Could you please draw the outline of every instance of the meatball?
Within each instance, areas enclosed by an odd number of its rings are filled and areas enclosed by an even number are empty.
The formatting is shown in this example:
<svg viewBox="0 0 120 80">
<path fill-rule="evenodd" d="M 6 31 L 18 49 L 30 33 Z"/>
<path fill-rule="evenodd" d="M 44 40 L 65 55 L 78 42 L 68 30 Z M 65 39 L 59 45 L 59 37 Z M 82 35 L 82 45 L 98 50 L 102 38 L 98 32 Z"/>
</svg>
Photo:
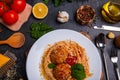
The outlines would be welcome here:
<svg viewBox="0 0 120 80">
<path fill-rule="evenodd" d="M 59 64 L 65 62 L 66 58 L 67 58 L 68 54 L 67 50 L 65 50 L 64 46 L 58 46 L 56 49 L 52 50 L 51 54 L 50 55 L 51 62 L 53 62 L 55 64 Z"/>
<path fill-rule="evenodd" d="M 62 64 L 60 64 L 56 66 L 53 70 L 53 74 L 56 79 L 59 80 L 67 80 L 71 75 L 71 70 L 69 65 L 64 63 Z"/>
</svg>

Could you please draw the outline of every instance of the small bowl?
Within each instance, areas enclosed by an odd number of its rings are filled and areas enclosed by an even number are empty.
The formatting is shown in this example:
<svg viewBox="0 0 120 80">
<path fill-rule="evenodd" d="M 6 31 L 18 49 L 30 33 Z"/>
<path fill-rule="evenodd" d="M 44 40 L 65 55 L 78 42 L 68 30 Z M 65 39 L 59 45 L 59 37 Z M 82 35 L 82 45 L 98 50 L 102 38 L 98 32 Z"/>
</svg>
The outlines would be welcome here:
<svg viewBox="0 0 120 80">
<path fill-rule="evenodd" d="M 77 22 L 81 24 L 82 25 L 88 24 L 88 25 L 92 23 L 95 18 L 96 14 L 94 9 L 89 5 L 83 5 L 85 6 L 80 6 L 77 10 L 76 16 L 77 20 Z"/>
</svg>

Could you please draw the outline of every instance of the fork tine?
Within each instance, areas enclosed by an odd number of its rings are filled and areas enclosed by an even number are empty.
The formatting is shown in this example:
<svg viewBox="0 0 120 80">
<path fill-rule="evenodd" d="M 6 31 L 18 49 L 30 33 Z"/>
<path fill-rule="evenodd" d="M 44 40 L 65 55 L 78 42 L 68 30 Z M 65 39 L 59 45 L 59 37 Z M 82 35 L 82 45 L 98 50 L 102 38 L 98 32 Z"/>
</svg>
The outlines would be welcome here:
<svg viewBox="0 0 120 80">
<path fill-rule="evenodd" d="M 119 50 L 115 49 L 115 56 L 117 56 L 118 51 Z"/>
<path fill-rule="evenodd" d="M 117 56 L 118 51 L 117 48 L 113 47 L 112 46 L 110 56 L 112 57 Z"/>
<path fill-rule="evenodd" d="M 118 52 L 117 48 L 113 47 L 111 49 L 111 53 L 110 57 L 112 62 L 114 66 L 116 78 L 116 80 L 120 80 L 120 76 L 119 73 L 120 75 L 119 70 L 117 63 L 118 59 L 118 54 L 117 56 Z"/>
</svg>

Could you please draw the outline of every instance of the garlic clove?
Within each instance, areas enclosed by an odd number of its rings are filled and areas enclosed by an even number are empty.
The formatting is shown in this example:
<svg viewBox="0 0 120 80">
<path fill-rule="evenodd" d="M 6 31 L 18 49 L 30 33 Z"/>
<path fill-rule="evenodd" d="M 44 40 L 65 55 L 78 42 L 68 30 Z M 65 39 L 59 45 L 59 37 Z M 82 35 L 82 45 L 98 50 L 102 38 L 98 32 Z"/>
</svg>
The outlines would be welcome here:
<svg viewBox="0 0 120 80">
<path fill-rule="evenodd" d="M 59 11 L 57 17 L 57 21 L 61 22 L 62 23 L 68 22 L 69 18 L 69 14 L 65 11 Z"/>
</svg>

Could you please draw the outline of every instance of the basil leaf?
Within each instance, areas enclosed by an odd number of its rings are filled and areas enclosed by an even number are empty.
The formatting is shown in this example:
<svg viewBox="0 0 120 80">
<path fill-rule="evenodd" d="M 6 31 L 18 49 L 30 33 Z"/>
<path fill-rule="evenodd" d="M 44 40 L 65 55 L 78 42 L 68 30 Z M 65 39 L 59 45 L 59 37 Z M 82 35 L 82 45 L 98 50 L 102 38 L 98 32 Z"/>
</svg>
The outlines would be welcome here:
<svg viewBox="0 0 120 80">
<path fill-rule="evenodd" d="M 78 80 L 82 80 L 86 77 L 85 72 L 84 72 L 77 70 L 72 70 L 71 74 L 73 78 L 74 78 Z"/>
<path fill-rule="evenodd" d="M 83 80 L 86 76 L 84 69 L 84 66 L 81 64 L 78 63 L 71 66 L 71 73 L 72 77 L 78 80 Z"/>
<path fill-rule="evenodd" d="M 84 72 L 84 68 L 82 64 L 76 63 L 78 64 L 74 64 L 71 68 L 73 70 L 78 70 Z"/>
<path fill-rule="evenodd" d="M 50 68 L 54 68 L 56 65 L 53 63 L 49 63 L 48 66 Z"/>
</svg>

